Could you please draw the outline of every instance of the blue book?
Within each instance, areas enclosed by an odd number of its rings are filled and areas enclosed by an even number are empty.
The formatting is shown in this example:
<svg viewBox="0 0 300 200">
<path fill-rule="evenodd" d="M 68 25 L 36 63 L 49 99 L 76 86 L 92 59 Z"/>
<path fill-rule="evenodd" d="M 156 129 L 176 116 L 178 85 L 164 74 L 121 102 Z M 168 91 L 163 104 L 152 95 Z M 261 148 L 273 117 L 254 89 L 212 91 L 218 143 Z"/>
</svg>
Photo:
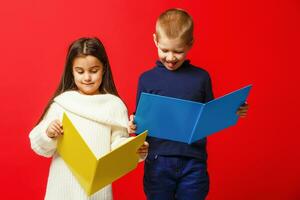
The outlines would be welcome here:
<svg viewBox="0 0 300 200">
<path fill-rule="evenodd" d="M 224 129 L 237 123 L 238 117 L 236 113 L 238 109 L 246 100 L 252 85 L 247 86 L 221 97 L 213 100 L 206 103 L 202 103 L 175 98 L 145 93 L 141 94 L 134 120 L 137 126 L 136 134 L 139 134 L 147 130 L 149 136 L 154 137 L 187 143 L 190 144 L 198 140 Z"/>
</svg>

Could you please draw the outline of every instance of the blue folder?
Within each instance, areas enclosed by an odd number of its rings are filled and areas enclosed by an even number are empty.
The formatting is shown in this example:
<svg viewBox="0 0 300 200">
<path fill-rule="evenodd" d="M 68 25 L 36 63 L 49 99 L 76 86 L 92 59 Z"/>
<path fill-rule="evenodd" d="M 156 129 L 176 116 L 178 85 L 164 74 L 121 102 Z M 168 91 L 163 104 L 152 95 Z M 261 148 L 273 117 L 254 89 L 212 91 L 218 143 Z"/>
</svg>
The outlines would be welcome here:
<svg viewBox="0 0 300 200">
<path fill-rule="evenodd" d="M 206 103 L 202 103 L 191 101 L 157 95 L 146 93 L 141 94 L 134 120 L 137 126 L 136 134 L 138 134 L 148 130 L 149 136 L 154 137 L 187 143 L 190 144 L 209 135 L 210 135 L 228 127 L 236 124 L 238 117 L 236 113 L 238 109 L 246 100 L 252 85 L 247 86 L 221 97 L 213 100 Z"/>
</svg>

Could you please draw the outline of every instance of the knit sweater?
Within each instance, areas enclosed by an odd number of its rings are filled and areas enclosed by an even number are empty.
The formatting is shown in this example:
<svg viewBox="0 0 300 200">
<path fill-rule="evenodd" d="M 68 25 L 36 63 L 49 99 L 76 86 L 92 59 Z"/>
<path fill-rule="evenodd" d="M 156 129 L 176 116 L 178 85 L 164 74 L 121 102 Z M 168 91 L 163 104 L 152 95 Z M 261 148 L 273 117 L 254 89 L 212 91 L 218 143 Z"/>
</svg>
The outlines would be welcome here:
<svg viewBox="0 0 300 200">
<path fill-rule="evenodd" d="M 52 161 L 50 167 L 46 192 L 45 199 L 50 200 L 113 200 L 111 184 L 107 186 L 96 193 L 89 197 L 85 193 L 62 158 L 56 153 L 57 140 L 49 138 L 46 134 L 46 130 L 51 122 L 56 119 L 62 120 L 63 112 L 67 114 L 74 125 L 93 153 L 98 158 L 110 151 L 128 137 L 127 127 L 128 121 L 127 109 L 123 102 L 117 97 L 111 94 L 85 95 L 75 91 L 69 91 L 63 93 L 55 98 L 42 121 L 30 132 L 29 136 L 32 149 L 39 155 L 47 157 L 52 157 Z"/>
<path fill-rule="evenodd" d="M 156 66 L 142 74 L 139 79 L 137 95 L 137 101 L 138 103 L 141 93 L 143 92 L 182 99 L 204 103 L 214 99 L 209 73 L 203 69 L 190 64 L 190 61 L 186 60 L 176 71 L 169 70 L 159 61 L 156 62 Z M 206 138 L 197 141 L 189 145 L 185 143 L 152 137 L 148 137 L 147 140 L 149 144 L 149 155 L 180 156 L 197 158 L 205 163 L 207 159 L 206 144 Z"/>
</svg>

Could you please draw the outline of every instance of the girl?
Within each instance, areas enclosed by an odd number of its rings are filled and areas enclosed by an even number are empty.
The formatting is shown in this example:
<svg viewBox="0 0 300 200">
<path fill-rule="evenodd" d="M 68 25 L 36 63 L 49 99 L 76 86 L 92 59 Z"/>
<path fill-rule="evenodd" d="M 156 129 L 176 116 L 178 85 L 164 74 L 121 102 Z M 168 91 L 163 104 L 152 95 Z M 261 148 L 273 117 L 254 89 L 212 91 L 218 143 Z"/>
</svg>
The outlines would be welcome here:
<svg viewBox="0 0 300 200">
<path fill-rule="evenodd" d="M 37 125 L 29 134 L 32 149 L 38 154 L 47 157 L 53 157 L 51 162 L 46 192 L 45 199 L 50 200 L 86 200 L 90 199 L 97 200 L 109 200 L 113 199 L 111 185 L 107 186 L 93 195 L 88 197 L 62 159 L 56 152 L 57 140 L 63 133 L 61 119 L 65 111 L 75 125 L 78 131 L 86 142 L 97 158 L 109 151 L 122 141 L 128 137 L 127 127 L 128 123 L 128 117 L 126 107 L 118 95 L 113 79 L 108 58 L 103 45 L 98 38 L 81 38 L 72 43 L 69 48 L 66 60 L 65 68 L 59 85 L 54 95 L 48 104 Z M 148 150 L 148 145 L 146 142 L 138 151 L 141 158 L 145 157 Z"/>
</svg>

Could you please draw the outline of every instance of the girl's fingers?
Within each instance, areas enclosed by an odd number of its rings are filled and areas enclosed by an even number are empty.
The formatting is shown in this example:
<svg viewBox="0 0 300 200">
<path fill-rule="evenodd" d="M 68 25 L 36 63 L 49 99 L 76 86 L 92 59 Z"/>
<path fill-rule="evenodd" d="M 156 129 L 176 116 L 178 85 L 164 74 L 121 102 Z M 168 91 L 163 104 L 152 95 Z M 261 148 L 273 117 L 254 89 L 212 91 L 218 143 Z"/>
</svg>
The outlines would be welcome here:
<svg viewBox="0 0 300 200">
<path fill-rule="evenodd" d="M 57 136 L 57 132 L 54 130 L 50 130 L 48 134 L 47 132 L 48 137 L 52 138 L 56 138 Z"/>
<path fill-rule="evenodd" d="M 139 150 L 137 151 L 139 152 L 148 152 L 148 149 L 141 149 Z"/>
<path fill-rule="evenodd" d="M 144 150 L 139 150 L 136 152 L 141 153 L 147 153 L 149 151 L 146 149 L 142 149 Z"/>
<path fill-rule="evenodd" d="M 149 143 L 145 141 L 143 145 L 142 144 L 141 149 L 146 150 L 148 150 L 149 146 Z"/>
<path fill-rule="evenodd" d="M 139 154 L 139 156 L 143 158 L 144 157 L 148 154 Z"/>
<path fill-rule="evenodd" d="M 60 133 L 60 128 L 55 126 L 53 126 L 52 129 L 54 132 L 59 133 Z"/>
<path fill-rule="evenodd" d="M 53 128 L 57 131 L 61 131 L 61 127 L 57 124 L 53 124 Z"/>
<path fill-rule="evenodd" d="M 147 149 L 145 147 L 141 147 L 137 150 L 142 150 Z"/>
<path fill-rule="evenodd" d="M 148 152 L 137 152 L 137 154 L 141 155 L 139 156 L 143 156 L 147 155 Z"/>
<path fill-rule="evenodd" d="M 136 152 L 139 154 L 147 154 L 149 152 L 145 151 L 143 152 Z"/>
<path fill-rule="evenodd" d="M 56 127 L 52 127 L 52 129 L 50 131 L 51 137 L 55 137 L 54 138 L 60 135 L 62 135 L 62 133 L 61 129 Z"/>
<path fill-rule="evenodd" d="M 149 145 L 148 142 L 144 142 L 144 144 L 138 149 L 148 149 Z"/>
<path fill-rule="evenodd" d="M 61 129 L 62 129 L 62 124 L 58 119 L 54 124 Z"/>
<path fill-rule="evenodd" d="M 146 149 L 149 148 L 145 145 L 143 145 L 139 148 L 142 149 Z"/>
<path fill-rule="evenodd" d="M 53 124 L 57 131 L 59 131 L 60 134 L 64 133 L 63 132 L 63 130 L 62 125 L 60 121 L 57 122 L 59 123 L 55 123 Z"/>
</svg>

